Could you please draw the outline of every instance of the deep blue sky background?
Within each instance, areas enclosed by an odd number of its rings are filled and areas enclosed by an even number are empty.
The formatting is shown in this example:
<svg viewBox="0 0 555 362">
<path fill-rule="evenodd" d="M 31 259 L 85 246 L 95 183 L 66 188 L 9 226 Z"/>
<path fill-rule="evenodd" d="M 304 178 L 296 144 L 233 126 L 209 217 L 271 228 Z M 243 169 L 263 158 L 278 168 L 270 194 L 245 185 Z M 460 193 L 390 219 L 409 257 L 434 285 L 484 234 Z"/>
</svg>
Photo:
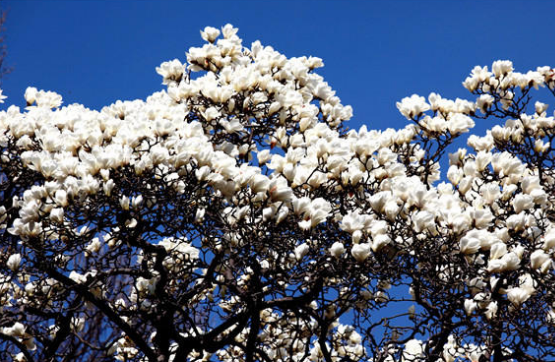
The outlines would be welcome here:
<svg viewBox="0 0 555 362">
<path fill-rule="evenodd" d="M 91 1 L 81 0 L 51 1 L 3 0 L 3 7 L 8 9 L 6 36 L 8 51 L 7 63 L 15 70 L 3 79 L 4 94 L 8 95 L 7 104 L 23 105 L 23 92 L 27 86 L 56 91 L 64 97 L 64 104 L 78 102 L 96 110 L 117 100 L 142 98 L 163 87 L 154 68 L 164 61 L 178 58 L 184 62 L 187 48 L 203 44 L 198 31 L 208 25 L 220 27 L 229 22 L 236 26 L 246 46 L 257 39 L 289 56 L 314 55 L 324 59 L 325 67 L 319 71 L 337 92 L 344 104 L 352 104 L 355 116 L 349 126 L 356 128 L 365 123 L 371 128 L 403 127 L 406 121 L 396 110 L 395 102 L 414 93 L 427 96 L 432 90 L 449 97 L 465 97 L 470 96 L 461 84 L 474 65 L 490 65 L 494 59 L 512 59 L 518 71 L 525 71 L 544 65 L 555 66 L 555 31 L 553 25 L 555 2 L 543 1 L 302 1 Z"/>
</svg>

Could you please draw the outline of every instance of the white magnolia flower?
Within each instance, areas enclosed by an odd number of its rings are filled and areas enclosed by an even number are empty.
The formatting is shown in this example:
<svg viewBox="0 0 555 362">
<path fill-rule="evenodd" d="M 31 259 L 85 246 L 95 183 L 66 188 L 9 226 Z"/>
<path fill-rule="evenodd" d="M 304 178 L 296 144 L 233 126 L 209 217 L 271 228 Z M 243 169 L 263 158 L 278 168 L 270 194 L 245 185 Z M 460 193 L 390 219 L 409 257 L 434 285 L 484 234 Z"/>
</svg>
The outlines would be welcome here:
<svg viewBox="0 0 555 362">
<path fill-rule="evenodd" d="M 534 204 L 533 199 L 530 195 L 521 194 L 517 194 L 513 200 L 512 204 L 514 209 L 517 214 L 523 211 L 523 210 L 527 210 L 532 208 Z"/>
<path fill-rule="evenodd" d="M 19 269 L 21 261 L 21 259 L 22 259 L 20 254 L 12 254 L 8 259 L 7 263 L 6 264 L 11 271 L 15 272 Z"/>
<path fill-rule="evenodd" d="M 419 116 L 424 112 L 430 109 L 430 106 L 426 102 L 425 98 L 421 96 L 415 94 L 410 97 L 402 98 L 401 102 L 397 102 L 396 105 L 402 115 L 404 115 L 407 119 L 411 119 Z"/>
<path fill-rule="evenodd" d="M 372 249 L 375 253 L 381 249 L 385 246 L 391 243 L 391 238 L 386 234 L 382 234 L 374 237 L 373 236 L 372 245 Z"/>
<path fill-rule="evenodd" d="M 511 61 L 507 60 L 498 60 L 494 62 L 493 61 L 492 68 L 493 74 L 498 78 L 502 76 L 504 76 L 512 72 L 513 70 L 513 64 Z"/>
<path fill-rule="evenodd" d="M 334 243 L 330 248 L 329 250 L 331 255 L 337 258 L 341 257 L 345 251 L 345 247 L 344 247 L 343 243 L 339 242 L 334 242 Z"/>
<path fill-rule="evenodd" d="M 485 314 L 486 318 L 490 320 L 493 318 L 495 318 L 497 315 L 498 307 L 498 303 L 495 301 L 493 301 L 489 303 L 486 309 Z"/>
<path fill-rule="evenodd" d="M 401 361 L 405 362 L 412 361 L 418 361 L 424 357 L 424 346 L 422 341 L 416 339 L 412 339 L 406 342 Z"/>
<path fill-rule="evenodd" d="M 474 237 L 464 236 L 466 237 L 461 238 L 460 242 L 459 243 L 460 247 L 460 251 L 464 254 L 473 254 L 477 253 L 480 249 L 481 247 L 481 243 L 479 239 Z"/>
<path fill-rule="evenodd" d="M 220 35 L 220 31 L 217 29 L 213 27 L 207 26 L 202 32 L 201 30 L 201 35 L 204 40 L 208 42 L 213 43 L 218 36 Z"/>
<path fill-rule="evenodd" d="M 549 254 L 545 253 L 545 251 L 541 249 L 538 249 L 533 252 L 530 256 L 530 263 L 532 268 L 535 269 L 541 269 L 541 271 L 545 273 L 552 265 L 552 263 L 551 258 Z"/>
<path fill-rule="evenodd" d="M 365 243 L 363 244 L 356 244 L 352 246 L 351 250 L 351 254 L 355 259 L 358 262 L 362 262 L 366 260 L 370 255 L 371 251 L 371 244 Z"/>
<path fill-rule="evenodd" d="M 510 302 L 514 305 L 518 307 L 519 306 L 525 302 L 531 297 L 534 292 L 534 289 L 530 287 L 513 287 L 515 288 L 511 288 L 507 289 L 507 297 Z"/>
<path fill-rule="evenodd" d="M 464 308 L 467 315 L 470 315 L 476 310 L 477 306 L 477 302 L 472 299 L 466 299 L 464 302 Z"/>
<path fill-rule="evenodd" d="M 14 323 L 11 327 L 3 327 L 2 332 L 3 333 L 10 336 L 17 337 L 22 337 L 24 336 L 26 332 L 26 328 L 22 323 L 18 322 Z"/>
<path fill-rule="evenodd" d="M 456 135 L 468 132 L 471 127 L 472 129 L 475 125 L 475 122 L 469 117 L 463 114 L 456 113 L 447 121 L 447 128 L 451 134 Z"/>
<path fill-rule="evenodd" d="M 294 251 L 295 257 L 297 261 L 298 261 L 302 260 L 305 255 L 307 255 L 310 250 L 310 247 L 305 243 L 302 244 L 297 246 Z"/>
<path fill-rule="evenodd" d="M 490 249 L 490 260 L 493 260 L 502 258 L 507 252 L 508 251 L 507 246 L 504 242 L 497 242 L 492 245 Z"/>
<path fill-rule="evenodd" d="M 516 252 L 512 251 L 504 255 L 500 259 L 490 260 L 488 263 L 487 270 L 490 272 L 501 272 L 512 271 L 518 269 L 520 265 L 520 258 Z"/>
<path fill-rule="evenodd" d="M 64 210 L 63 208 L 53 208 L 50 213 L 50 219 L 56 223 L 61 223 L 63 222 Z"/>
</svg>

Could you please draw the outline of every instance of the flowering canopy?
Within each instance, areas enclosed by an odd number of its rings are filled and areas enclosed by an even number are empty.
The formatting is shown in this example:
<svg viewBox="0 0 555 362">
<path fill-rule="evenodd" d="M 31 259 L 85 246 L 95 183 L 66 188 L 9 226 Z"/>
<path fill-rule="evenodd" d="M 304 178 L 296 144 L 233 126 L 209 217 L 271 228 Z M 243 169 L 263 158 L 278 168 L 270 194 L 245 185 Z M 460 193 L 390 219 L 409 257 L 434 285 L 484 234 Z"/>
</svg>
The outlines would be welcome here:
<svg viewBox="0 0 555 362">
<path fill-rule="evenodd" d="M 475 67 L 463 84 L 474 96 L 471 100 L 448 100 L 435 93 L 405 98 L 396 105 L 410 123 L 401 130 L 347 130 L 345 123 L 353 114 L 315 70 L 324 64 L 315 57 L 288 58 L 258 41 L 246 48 L 230 24 L 221 30 L 209 27 L 200 33 L 206 42 L 202 47 L 188 49 L 186 65 L 175 59 L 156 68 L 167 88 L 141 101 L 119 101 L 96 112 L 76 103 L 63 107 L 61 95 L 28 87 L 24 111 L 13 105 L 0 113 L 0 360 L 5 361 L 389 361 L 541 361 L 555 357 L 555 298 L 554 281 L 555 225 L 554 117 L 547 115 L 547 104 L 531 101 L 533 88 L 545 87 L 555 95 L 555 73 L 549 66 L 518 74 L 509 61 L 496 61 L 489 67 Z M 467 148 L 448 155 L 450 166 L 442 183 L 439 166 L 448 146 L 482 119 L 504 121 L 482 136 L 470 135 Z"/>
</svg>

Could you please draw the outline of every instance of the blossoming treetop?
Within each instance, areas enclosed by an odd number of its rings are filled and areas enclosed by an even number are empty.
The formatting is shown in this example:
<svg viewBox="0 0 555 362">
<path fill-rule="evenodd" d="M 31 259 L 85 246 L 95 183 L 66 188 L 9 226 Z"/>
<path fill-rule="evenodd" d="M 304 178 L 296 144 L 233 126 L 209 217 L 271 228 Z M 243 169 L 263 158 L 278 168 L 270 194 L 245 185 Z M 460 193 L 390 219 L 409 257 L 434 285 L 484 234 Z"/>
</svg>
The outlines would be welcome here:
<svg viewBox="0 0 555 362">
<path fill-rule="evenodd" d="M 315 57 L 288 58 L 258 41 L 246 48 L 230 24 L 221 30 L 209 27 L 200 33 L 206 42 L 201 48 L 189 48 L 186 65 L 175 59 L 156 68 L 167 88 L 141 101 L 119 101 L 96 112 L 76 103 L 62 108 L 60 95 L 28 87 L 24 112 L 14 105 L 0 112 L 0 311 L 0 359 L 4 361 L 217 361 L 542 361 L 555 357 L 554 264 L 555 240 L 554 118 L 547 115 L 547 105 L 531 101 L 534 88 L 545 87 L 555 95 L 555 73 L 549 66 L 518 74 L 509 61 L 495 61 L 491 69 L 477 66 L 463 84 L 473 95 L 473 100 L 448 100 L 433 92 L 427 99 L 414 95 L 396 104 L 410 124 L 400 130 L 349 130 L 343 125 L 353 114 L 315 70 L 324 64 Z M 467 148 L 449 155 L 448 181 L 440 182 L 440 165 L 449 144 L 473 128 L 476 121 L 500 121 L 483 137 L 470 135 Z"/>
</svg>

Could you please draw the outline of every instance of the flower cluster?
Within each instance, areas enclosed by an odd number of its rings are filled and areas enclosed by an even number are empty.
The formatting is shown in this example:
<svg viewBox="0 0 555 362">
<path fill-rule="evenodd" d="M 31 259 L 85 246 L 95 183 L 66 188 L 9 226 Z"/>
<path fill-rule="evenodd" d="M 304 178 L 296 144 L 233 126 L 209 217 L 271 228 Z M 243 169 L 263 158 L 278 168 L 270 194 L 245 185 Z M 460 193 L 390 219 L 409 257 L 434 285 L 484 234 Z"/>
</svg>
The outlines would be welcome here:
<svg viewBox="0 0 555 362">
<path fill-rule="evenodd" d="M 0 345 L 1 361 L 50 361 L 62 356 L 82 360 L 159 361 L 424 361 L 533 360 L 540 350 L 544 359 L 555 356 L 555 263 L 555 155 L 551 146 L 555 133 L 555 121 L 546 104 L 537 101 L 529 111 L 532 90 L 543 87 L 555 94 L 555 72 L 547 66 L 524 74 L 515 72 L 511 61 L 495 61 L 491 69 L 477 66 L 463 84 L 476 98 L 449 100 L 434 92 L 426 98 L 416 95 L 402 99 L 396 107 L 411 123 L 399 130 L 349 130 L 344 126 L 353 114 L 315 70 L 324 64 L 316 57 L 288 58 L 258 41 L 245 48 L 234 27 L 227 25 L 220 30 L 208 26 L 200 33 L 206 44 L 188 50 L 186 64 L 174 59 L 156 68 L 167 88 L 143 100 L 119 101 L 96 112 L 77 104 L 62 107 L 61 95 L 28 87 L 24 111 L 14 105 L 0 112 Z M 493 125 L 485 136 L 469 135 L 467 147 L 448 154 L 448 147 L 480 121 L 502 118 L 505 125 Z M 449 168 L 441 175 L 440 161 L 449 159 Z"/>
</svg>

